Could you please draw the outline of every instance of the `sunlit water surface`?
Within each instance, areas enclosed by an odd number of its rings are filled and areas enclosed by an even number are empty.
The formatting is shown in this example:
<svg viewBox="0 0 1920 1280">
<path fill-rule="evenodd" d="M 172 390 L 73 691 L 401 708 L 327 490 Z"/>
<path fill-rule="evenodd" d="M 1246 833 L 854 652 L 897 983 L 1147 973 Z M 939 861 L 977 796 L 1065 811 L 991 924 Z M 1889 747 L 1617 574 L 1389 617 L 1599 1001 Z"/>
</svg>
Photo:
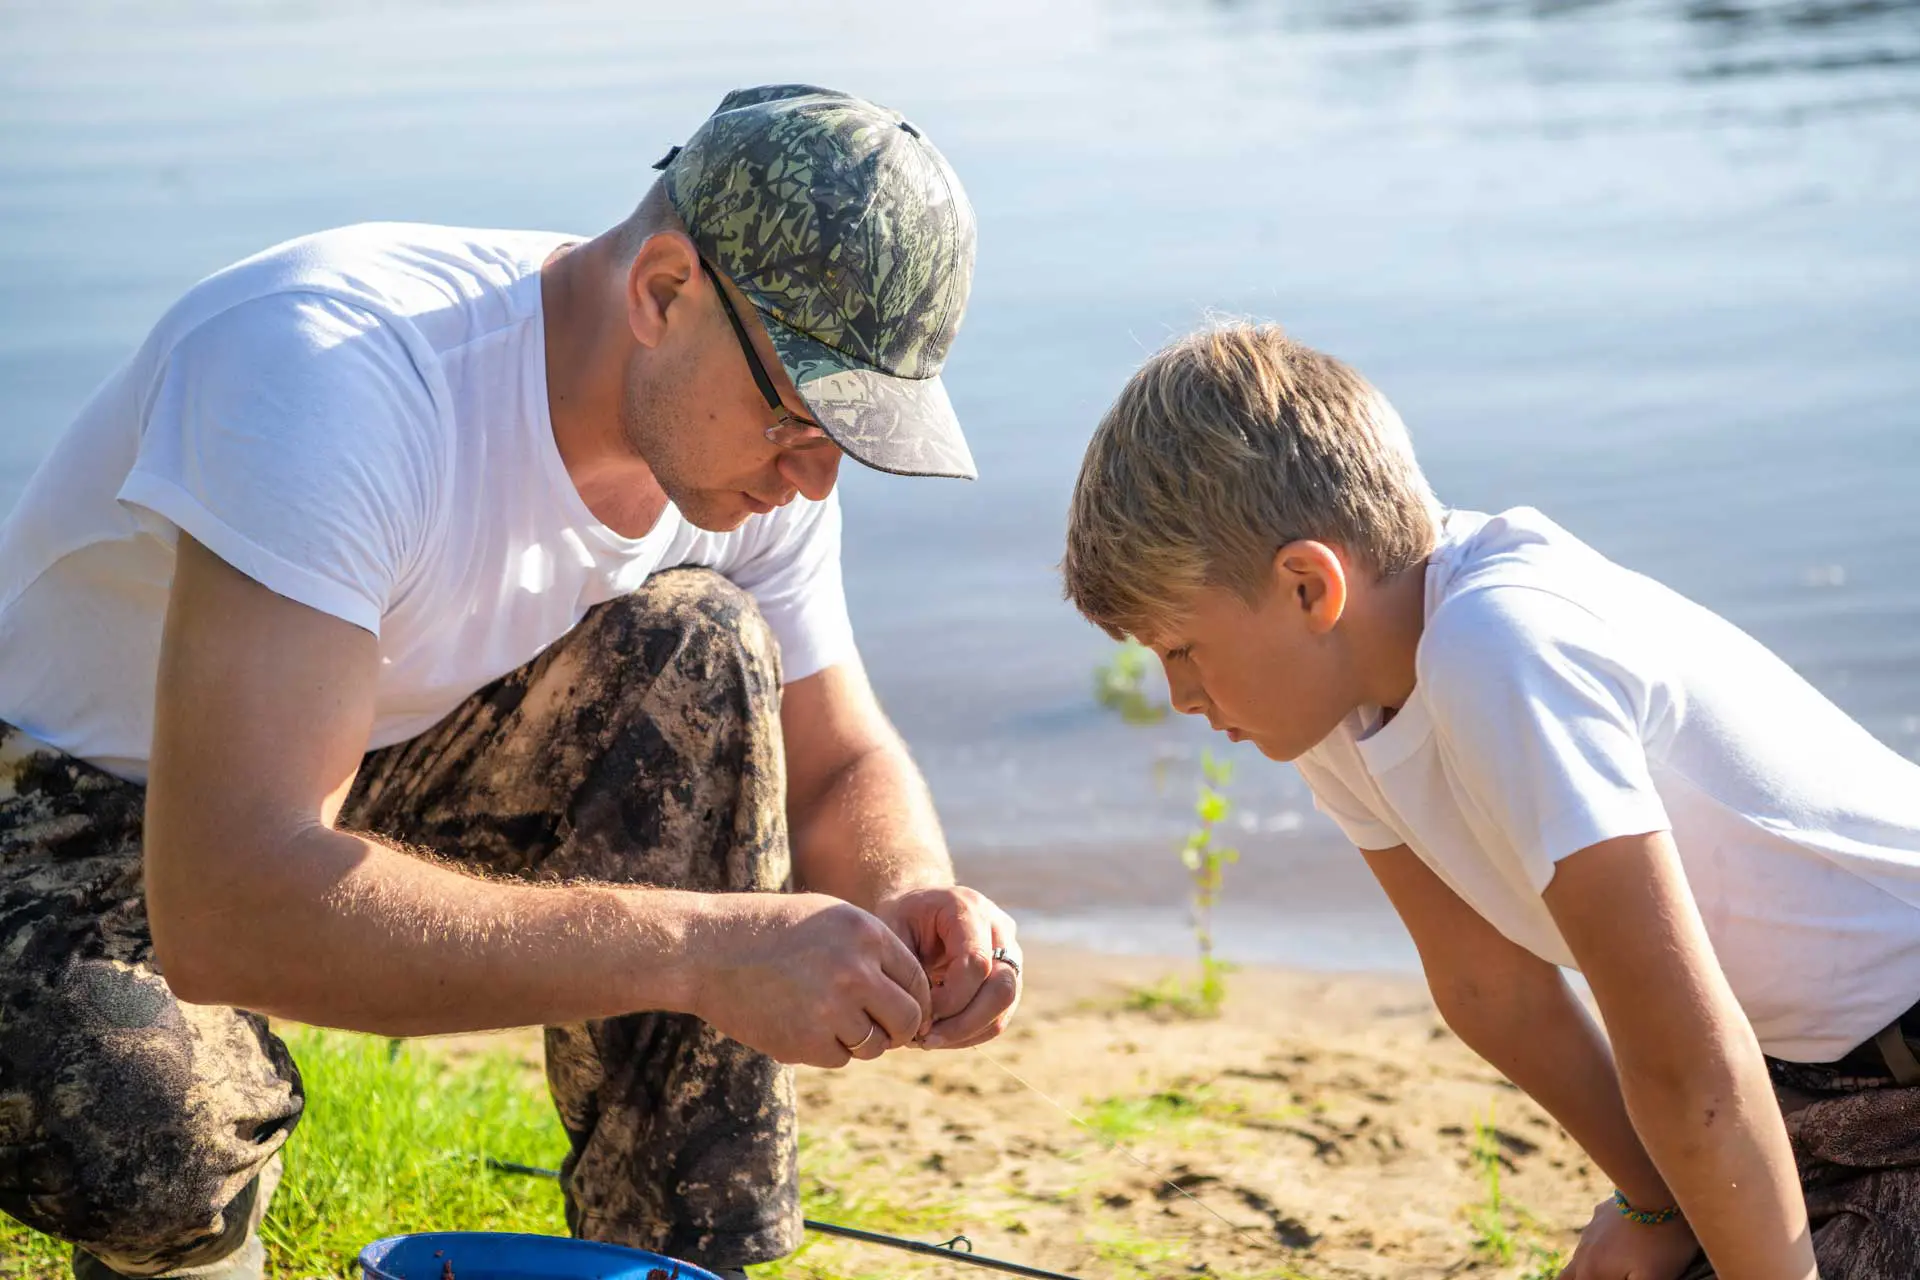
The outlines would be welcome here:
<svg viewBox="0 0 1920 1280">
<path fill-rule="evenodd" d="M 1892 746 L 1920 753 L 1920 444 L 1920 4 L 1795 0 L 1536 3 L 1335 0 L 647 6 L 592 0 L 387 5 L 361 0 L 147 5 L 7 0 L 0 21 L 0 510 L 87 394 L 180 290 L 228 261 L 305 230 L 373 218 L 598 231 L 634 203 L 656 158 L 737 85 L 799 79 L 848 88 L 906 110 L 946 150 L 978 206 L 982 242 L 974 299 L 948 380 L 983 469 L 976 485 L 847 473 L 849 590 L 868 665 L 930 778 L 965 874 L 1020 908 L 1030 932 L 1131 950 L 1183 946 L 1177 862 L 1204 726 L 1123 727 L 1092 705 L 1089 673 L 1108 645 L 1060 602 L 1056 573 L 1065 499 L 1091 424 L 1142 355 L 1214 310 L 1268 317 L 1359 365 L 1398 403 L 1444 500 L 1467 508 L 1535 504 L 1616 558 L 1660 576 L 1761 636 Z M 1247 856 L 1232 872 L 1220 932 L 1228 955 L 1342 967 L 1405 964 L 1409 954 L 1378 895 L 1288 770 L 1239 749 L 1232 831 Z"/>
</svg>

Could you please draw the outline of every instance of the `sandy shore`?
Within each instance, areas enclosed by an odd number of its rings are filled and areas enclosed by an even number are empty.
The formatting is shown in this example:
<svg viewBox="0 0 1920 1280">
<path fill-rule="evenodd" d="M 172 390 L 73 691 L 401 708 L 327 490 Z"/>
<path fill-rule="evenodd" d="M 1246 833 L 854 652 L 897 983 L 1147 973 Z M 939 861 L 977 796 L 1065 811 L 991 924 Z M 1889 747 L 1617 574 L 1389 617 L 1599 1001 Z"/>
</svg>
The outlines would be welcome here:
<svg viewBox="0 0 1920 1280">
<path fill-rule="evenodd" d="M 1126 1008 L 1128 993 L 1174 969 L 1175 963 L 1051 949 L 1030 952 L 1030 990 L 1018 1024 L 998 1046 L 948 1055 L 902 1052 L 851 1071 L 804 1073 L 803 1123 L 818 1142 L 843 1144 L 904 1203 L 952 1201 L 952 1231 L 966 1231 L 980 1251 L 1078 1275 L 1220 1273 L 1387 1277 L 1430 1276 L 1483 1267 L 1485 1274 L 1529 1275 L 1552 1249 L 1566 1250 L 1606 1188 L 1575 1146 L 1541 1111 L 1445 1031 L 1418 981 L 1244 970 L 1233 975 L 1225 1014 L 1211 1021 L 1166 1020 Z M 1510 1263 L 1502 1265 L 1472 1215 L 1490 1205 L 1486 1158 L 1499 1162 L 1503 1225 L 1514 1234 Z M 1182 1187 L 1191 1200 L 1101 1141 L 1109 1136 Z M 1094 1123 L 1095 1132 L 1074 1123 L 1035 1089 Z M 924 1274 L 988 1274 L 935 1263 Z M 873 1260 L 833 1246 L 850 1268 Z"/>
<path fill-rule="evenodd" d="M 1129 993 L 1181 966 L 1176 962 L 1030 947 L 1028 995 L 1015 1028 L 990 1049 L 947 1053 L 901 1052 L 838 1072 L 804 1070 L 799 1080 L 809 1215 L 939 1239 L 965 1232 L 980 1252 L 1085 1277 L 1193 1275 L 1343 1277 L 1552 1276 L 1551 1254 L 1566 1251 L 1607 1187 L 1560 1129 L 1443 1028 L 1417 980 L 1245 969 L 1234 974 L 1224 1015 L 1211 1021 L 1170 1020 L 1128 1008 Z M 993 1273 L 871 1247 L 816 1239 L 786 1271 L 787 1276 L 985 1276 Z M 1110 1144 L 1115 1141 L 1185 1191 L 1176 1191 Z M 1501 1201 L 1494 1210 L 1488 1165 L 1497 1166 Z M 1077 1125 L 1041 1093 L 1090 1122 Z"/>
</svg>

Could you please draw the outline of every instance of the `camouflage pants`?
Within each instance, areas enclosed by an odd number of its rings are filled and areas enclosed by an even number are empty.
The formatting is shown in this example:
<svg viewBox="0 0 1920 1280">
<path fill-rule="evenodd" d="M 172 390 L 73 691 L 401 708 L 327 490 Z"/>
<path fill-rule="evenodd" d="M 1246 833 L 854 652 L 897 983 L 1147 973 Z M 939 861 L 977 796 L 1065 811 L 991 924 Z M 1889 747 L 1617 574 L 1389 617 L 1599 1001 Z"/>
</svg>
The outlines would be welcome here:
<svg viewBox="0 0 1920 1280">
<path fill-rule="evenodd" d="M 1805 1064 L 1768 1060 L 1807 1205 L 1816 1261 L 1822 1280 L 1909 1280 L 1920 1275 L 1920 1086 L 1897 1085 L 1870 1042 L 1834 1064 Z M 1681 1280 L 1714 1280 L 1714 1269 L 1701 1255 Z M 1910 1034 L 1920 1023 L 1920 1005 L 1902 1019 Z"/>
<path fill-rule="evenodd" d="M 298 1068 L 262 1018 L 240 1010 L 177 1003 L 153 960 L 139 868 L 143 790 L 38 743 L 0 721 L 0 1208 L 31 1226 L 74 1242 L 122 1273 L 149 1277 L 227 1257 L 243 1245 L 304 1102 Z M 367 755 L 339 821 L 503 875 L 546 881 L 583 878 L 714 891 L 781 890 L 789 884 L 776 648 L 749 597 L 708 570 L 679 570 L 656 576 L 637 594 L 601 606 L 535 661 L 480 691 L 425 735 Z M 545 1032 L 549 1083 L 572 1148 L 562 1168 L 568 1224 L 576 1234 L 728 1267 L 772 1259 L 799 1242 L 791 1073 L 688 1016 L 640 1013 Z"/>
</svg>

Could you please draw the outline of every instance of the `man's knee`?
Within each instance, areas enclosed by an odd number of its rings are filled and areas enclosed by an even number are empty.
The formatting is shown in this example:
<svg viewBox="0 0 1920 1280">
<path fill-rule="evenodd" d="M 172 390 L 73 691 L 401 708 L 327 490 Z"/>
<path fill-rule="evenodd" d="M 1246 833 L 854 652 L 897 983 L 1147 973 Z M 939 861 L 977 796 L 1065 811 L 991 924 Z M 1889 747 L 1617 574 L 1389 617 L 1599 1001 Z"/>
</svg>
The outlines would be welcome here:
<svg viewBox="0 0 1920 1280">
<path fill-rule="evenodd" d="M 714 687 L 716 692 L 758 701 L 776 696 L 781 681 L 777 643 L 751 594 L 714 570 L 685 566 L 654 575 L 636 591 L 595 608 L 581 626 L 579 641 L 619 669 L 629 683 L 646 687 L 662 677 L 683 679 Z"/>
<path fill-rule="evenodd" d="M 0 1076 L 14 1086 L 0 1098 L 0 1208 L 41 1231 L 75 1242 L 125 1274 L 151 1274 L 217 1259 L 241 1245 L 253 1202 L 247 1188 L 284 1142 L 300 1115 L 302 1099 L 297 1073 L 279 1045 L 257 1020 L 228 1009 L 180 1005 L 150 968 L 103 961 L 72 964 L 41 992 L 7 991 L 7 1017 L 0 1027 Z"/>
<path fill-rule="evenodd" d="M 780 722 L 779 662 L 773 636 L 748 593 L 708 569 L 677 569 L 653 576 L 639 591 L 595 609 L 530 685 L 525 701 L 540 708 L 526 730 L 550 741 L 542 750 L 557 762 L 547 773 L 564 792 L 569 837 L 561 853 L 542 862 L 546 873 L 708 890 L 778 890 L 789 877 L 784 818 L 785 774 Z"/>
<path fill-rule="evenodd" d="M 258 1230 L 281 1174 L 278 1156 L 217 1206 L 196 1204 L 182 1197 L 187 1213 L 135 1239 L 76 1243 L 72 1268 L 75 1280 L 117 1280 L 189 1273 L 204 1280 L 261 1280 L 265 1272 L 265 1254 Z"/>
</svg>

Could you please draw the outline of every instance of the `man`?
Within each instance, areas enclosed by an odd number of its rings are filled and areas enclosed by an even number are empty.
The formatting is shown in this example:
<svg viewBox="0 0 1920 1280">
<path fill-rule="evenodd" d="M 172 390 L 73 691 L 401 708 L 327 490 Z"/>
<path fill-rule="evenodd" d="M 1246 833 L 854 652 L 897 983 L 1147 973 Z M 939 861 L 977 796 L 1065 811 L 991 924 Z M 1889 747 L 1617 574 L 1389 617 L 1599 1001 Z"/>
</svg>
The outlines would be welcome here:
<svg viewBox="0 0 1920 1280">
<path fill-rule="evenodd" d="M 595 239 L 412 226 L 351 227 L 274 248 L 196 285 L 98 393 L 46 460 L 0 537 L 0 1209 L 74 1242 L 77 1276 L 260 1275 L 258 1225 L 303 1101 L 298 1072 L 262 1015 L 401 1036 L 543 1023 L 551 1088 L 572 1144 L 563 1179 L 572 1230 L 732 1269 L 787 1253 L 798 1239 L 791 1062 L 834 1067 L 910 1043 L 957 1048 L 998 1034 L 1019 996 L 1013 922 L 981 895 L 956 886 L 924 785 L 869 690 L 845 618 L 834 485 L 841 453 L 891 473 L 972 477 L 973 463 L 937 375 L 963 314 L 974 252 L 973 217 L 950 167 L 910 122 L 868 102 L 804 85 L 731 93 L 626 222 Z"/>
</svg>

